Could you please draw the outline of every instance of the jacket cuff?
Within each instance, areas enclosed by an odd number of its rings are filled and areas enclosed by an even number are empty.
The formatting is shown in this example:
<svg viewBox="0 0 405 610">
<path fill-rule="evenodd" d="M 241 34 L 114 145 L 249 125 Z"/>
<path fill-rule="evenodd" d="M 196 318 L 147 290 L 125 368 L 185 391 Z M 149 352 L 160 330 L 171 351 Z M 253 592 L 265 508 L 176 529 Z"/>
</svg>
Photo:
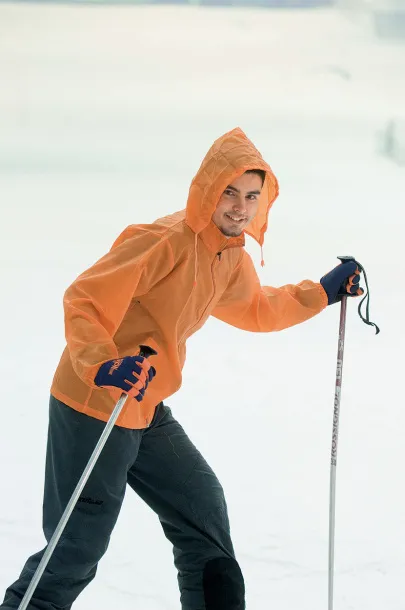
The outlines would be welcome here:
<svg viewBox="0 0 405 610">
<path fill-rule="evenodd" d="M 318 283 L 316 284 L 321 296 L 321 310 L 325 309 L 328 305 L 328 298 L 327 294 L 324 289 L 320 283 Z"/>
</svg>

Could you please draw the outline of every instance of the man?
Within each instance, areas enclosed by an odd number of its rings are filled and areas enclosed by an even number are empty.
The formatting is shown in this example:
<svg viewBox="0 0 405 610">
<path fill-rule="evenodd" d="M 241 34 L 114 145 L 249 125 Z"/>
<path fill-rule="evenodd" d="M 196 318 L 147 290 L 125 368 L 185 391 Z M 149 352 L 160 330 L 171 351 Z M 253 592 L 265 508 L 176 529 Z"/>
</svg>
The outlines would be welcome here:
<svg viewBox="0 0 405 610">
<path fill-rule="evenodd" d="M 218 479 L 162 401 L 180 389 L 187 340 L 212 315 L 243 330 L 266 332 L 281 330 L 311 318 L 344 294 L 360 294 L 356 262 L 341 264 L 316 283 L 308 280 L 279 288 L 261 287 L 250 257 L 243 248 L 245 232 L 263 245 L 268 213 L 278 194 L 278 183 L 268 164 L 240 129 L 235 129 L 214 143 L 192 183 L 186 209 L 148 225 L 129 226 L 117 240 L 109 253 L 83 274 L 66 290 L 64 301 L 67 346 L 56 371 L 51 390 L 49 428 L 44 499 L 43 528 L 48 542 L 115 404 L 123 392 L 130 395 L 31 600 L 29 610 L 68 610 L 85 586 L 94 578 L 99 560 L 105 552 L 123 501 L 127 483 L 157 513 L 164 531 L 173 547 L 183 610 L 241 610 L 245 607 L 243 578 L 233 550 L 224 495 Z M 44 551 L 29 558 L 18 580 L 8 589 L 1 609 L 17 609 Z M 157 351 L 152 363 L 139 354 L 139 345 L 147 345 Z"/>
</svg>

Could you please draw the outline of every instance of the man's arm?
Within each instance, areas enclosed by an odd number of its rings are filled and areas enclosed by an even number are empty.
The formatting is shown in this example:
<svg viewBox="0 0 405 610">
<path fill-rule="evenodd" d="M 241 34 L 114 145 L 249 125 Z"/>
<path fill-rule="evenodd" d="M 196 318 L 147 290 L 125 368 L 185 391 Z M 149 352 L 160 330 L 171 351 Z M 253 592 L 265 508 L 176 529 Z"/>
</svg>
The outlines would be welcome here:
<svg viewBox="0 0 405 610">
<path fill-rule="evenodd" d="M 252 261 L 249 255 L 244 250 L 242 258 L 231 279 L 225 292 L 211 314 L 221 320 L 241 329 L 256 332 L 266 332 L 277 331 L 287 328 L 305 321 L 316 315 L 326 307 L 328 303 L 327 295 L 321 285 L 308 280 L 303 281 L 297 285 L 287 285 L 277 288 L 261 285 Z"/>
<path fill-rule="evenodd" d="M 132 299 L 145 293 L 162 278 L 169 274 L 174 265 L 172 248 L 166 237 L 153 233 L 141 226 L 131 226 L 123 234 L 124 242 L 121 237 L 115 242 L 110 252 L 103 257 L 90 268 L 79 276 L 66 291 L 64 296 L 65 332 L 69 352 L 73 367 L 78 376 L 88 385 L 95 388 L 94 377 L 102 363 L 118 357 L 118 352 L 113 338 L 125 315 Z"/>
</svg>

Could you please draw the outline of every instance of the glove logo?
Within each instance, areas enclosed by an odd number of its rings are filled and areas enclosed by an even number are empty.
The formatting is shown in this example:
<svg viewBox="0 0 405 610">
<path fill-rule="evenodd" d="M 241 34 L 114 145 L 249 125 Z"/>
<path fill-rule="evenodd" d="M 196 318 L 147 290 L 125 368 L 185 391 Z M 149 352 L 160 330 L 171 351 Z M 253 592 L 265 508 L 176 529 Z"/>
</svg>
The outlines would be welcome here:
<svg viewBox="0 0 405 610">
<path fill-rule="evenodd" d="M 113 374 L 121 365 L 123 361 L 123 359 L 116 359 L 118 360 L 114 360 L 112 365 L 108 372 L 109 375 L 113 375 Z"/>
</svg>

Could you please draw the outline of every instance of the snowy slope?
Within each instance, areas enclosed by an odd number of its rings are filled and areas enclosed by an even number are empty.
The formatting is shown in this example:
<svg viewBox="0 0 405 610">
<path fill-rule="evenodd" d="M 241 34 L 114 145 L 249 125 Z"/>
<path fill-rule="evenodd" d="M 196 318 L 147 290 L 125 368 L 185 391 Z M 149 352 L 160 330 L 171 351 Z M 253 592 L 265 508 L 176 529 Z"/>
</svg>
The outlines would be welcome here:
<svg viewBox="0 0 405 610">
<path fill-rule="evenodd" d="M 378 154 L 377 134 L 391 118 L 405 109 L 405 47 L 376 41 L 365 25 L 335 11 L 262 11 L 159 7 L 140 8 L 0 4 L 0 233 L 3 409 L 0 439 L 1 488 L 0 519 L 0 590 L 15 578 L 26 556 L 43 545 L 40 523 L 49 384 L 64 342 L 61 301 L 64 289 L 84 269 L 104 253 L 127 223 L 146 222 L 184 206 L 190 180 L 213 139 L 239 124 L 255 142 L 279 177 L 282 192 L 272 212 L 265 248 L 266 266 L 261 270 L 258 246 L 248 243 L 263 283 L 280 285 L 308 278 L 316 280 L 334 265 L 336 254 L 354 253 L 368 270 L 372 293 L 371 312 L 383 330 L 378 337 L 358 319 L 354 302 L 349 309 L 338 468 L 336 556 L 336 609 L 399 610 L 403 608 L 405 512 L 403 461 L 404 398 L 401 384 L 404 298 L 404 170 Z M 326 607 L 329 464 L 338 317 L 337 306 L 303 325 L 278 334 L 255 336 L 212 321 L 190 341 L 182 390 L 167 402 L 216 471 L 227 493 L 235 545 L 246 577 L 249 610 L 320 610 Z M 74 608 L 172 610 L 180 608 L 170 548 L 154 515 L 130 492 L 98 575 Z M 200 370 L 215 356 L 220 374 L 208 388 Z"/>
</svg>

